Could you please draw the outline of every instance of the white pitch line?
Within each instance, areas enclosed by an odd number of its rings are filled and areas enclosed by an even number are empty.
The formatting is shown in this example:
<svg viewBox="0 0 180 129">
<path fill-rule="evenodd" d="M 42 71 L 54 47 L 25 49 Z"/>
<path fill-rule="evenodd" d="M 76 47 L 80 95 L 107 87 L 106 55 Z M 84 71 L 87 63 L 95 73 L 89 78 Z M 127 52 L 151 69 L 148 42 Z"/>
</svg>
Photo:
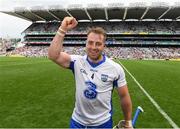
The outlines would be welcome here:
<svg viewBox="0 0 180 129">
<path fill-rule="evenodd" d="M 132 78 L 139 87 L 148 98 L 156 108 L 164 117 L 169 123 L 172 127 L 177 129 L 178 128 L 179 128 L 177 124 L 171 119 L 165 111 L 163 111 L 163 110 L 158 104 L 146 91 L 141 85 L 135 78 L 126 68 L 120 61 L 119 62 L 122 66 Z"/>
</svg>

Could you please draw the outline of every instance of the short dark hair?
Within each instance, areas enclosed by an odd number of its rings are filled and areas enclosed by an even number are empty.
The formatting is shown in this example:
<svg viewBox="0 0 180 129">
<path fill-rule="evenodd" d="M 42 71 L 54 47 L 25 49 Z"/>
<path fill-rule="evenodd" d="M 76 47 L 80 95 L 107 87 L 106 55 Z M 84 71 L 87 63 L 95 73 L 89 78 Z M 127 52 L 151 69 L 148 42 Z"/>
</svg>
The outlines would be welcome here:
<svg viewBox="0 0 180 129">
<path fill-rule="evenodd" d="M 87 37 L 90 33 L 102 34 L 104 37 L 104 43 L 106 40 L 107 35 L 105 30 L 101 27 L 91 27 L 93 28 L 89 28 L 87 33 Z"/>
</svg>

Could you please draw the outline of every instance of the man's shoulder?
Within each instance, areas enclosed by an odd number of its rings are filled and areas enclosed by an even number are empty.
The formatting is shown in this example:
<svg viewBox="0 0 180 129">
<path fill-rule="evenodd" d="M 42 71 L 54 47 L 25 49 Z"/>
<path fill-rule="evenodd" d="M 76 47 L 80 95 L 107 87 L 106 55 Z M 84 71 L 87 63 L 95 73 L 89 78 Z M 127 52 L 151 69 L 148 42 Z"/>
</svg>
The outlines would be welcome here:
<svg viewBox="0 0 180 129">
<path fill-rule="evenodd" d="M 118 75 L 125 72 L 124 71 L 124 70 L 122 66 L 120 66 L 122 65 L 117 62 L 119 61 L 115 61 L 111 59 L 107 58 L 106 62 L 107 60 L 107 66 L 108 64 L 111 70 L 112 72 L 113 70 L 114 74 L 118 74 Z"/>
<path fill-rule="evenodd" d="M 74 61 L 85 58 L 85 56 L 77 55 L 70 55 L 71 59 L 71 61 Z"/>
<path fill-rule="evenodd" d="M 106 59 L 107 63 L 107 64 L 111 65 L 116 68 L 122 68 L 120 64 L 118 62 L 111 59 L 107 57 Z"/>
</svg>

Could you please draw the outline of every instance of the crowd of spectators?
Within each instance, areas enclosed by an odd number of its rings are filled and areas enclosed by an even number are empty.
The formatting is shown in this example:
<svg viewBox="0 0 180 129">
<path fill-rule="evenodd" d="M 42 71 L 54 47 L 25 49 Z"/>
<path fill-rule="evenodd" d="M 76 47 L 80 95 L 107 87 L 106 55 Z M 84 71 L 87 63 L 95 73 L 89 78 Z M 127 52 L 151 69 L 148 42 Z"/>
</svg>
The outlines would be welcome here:
<svg viewBox="0 0 180 129">
<path fill-rule="evenodd" d="M 6 52 L 5 45 L 2 43 L 0 43 L 0 55 L 5 53 Z"/>
<path fill-rule="evenodd" d="M 6 53 L 6 56 L 17 55 L 19 55 L 27 57 L 47 57 L 47 55 L 48 47 L 46 46 L 23 46 L 25 47 L 20 47 L 15 49 L 15 50 L 10 51 Z"/>
<path fill-rule="evenodd" d="M 177 48 L 173 47 L 164 48 L 160 47 L 108 47 L 112 44 L 129 44 L 127 45 L 136 44 L 143 44 L 160 45 L 158 44 L 165 45 L 178 45 L 179 41 L 178 40 L 174 41 L 149 41 L 141 40 L 143 41 L 135 40 L 127 40 L 129 41 L 122 40 L 118 40 L 109 38 L 106 43 L 108 46 L 105 51 L 105 54 L 109 57 L 117 58 L 134 59 L 161 59 L 176 58 L 180 58 L 180 49 L 178 46 Z M 180 34 L 180 22 L 175 21 L 171 22 L 166 21 L 160 22 L 162 21 L 143 21 L 139 22 L 133 21 L 125 22 L 121 21 L 123 22 L 94 22 L 90 23 L 86 22 L 79 23 L 77 27 L 76 28 L 72 30 L 67 32 L 67 33 L 72 34 L 86 34 L 88 27 L 97 26 L 103 27 L 107 32 L 108 33 L 114 33 L 141 34 L 145 33 L 168 34 Z M 48 46 L 24 46 L 8 52 L 6 52 L 6 55 L 15 55 L 17 54 L 28 57 L 47 57 Z M 60 24 L 60 22 L 48 22 L 46 23 L 34 23 L 27 28 L 24 32 L 25 34 L 30 33 L 39 33 L 37 34 L 44 33 L 55 33 L 57 30 Z M 83 47 L 79 47 L 75 46 L 77 47 L 64 47 L 64 51 L 65 51 L 71 54 L 77 54 L 84 55 L 85 51 Z M 65 39 L 64 44 L 85 44 L 85 41 L 84 41 L 78 37 L 72 37 Z M 31 41 L 35 43 L 37 39 L 37 43 L 39 42 L 43 42 L 47 44 L 51 42 L 50 38 L 38 37 L 32 37 L 35 39 L 33 40 L 27 41 L 27 44 L 30 44 Z M 1 44 L 0 49 L 0 54 L 5 52 L 5 47 L 7 51 L 7 46 L 2 46 Z"/>
<path fill-rule="evenodd" d="M 171 58 L 175 59 L 180 58 L 180 48 L 169 48 L 151 47 L 107 47 L 104 52 L 105 54 L 106 55 L 111 58 L 115 58 L 132 59 L 173 59 Z M 23 46 L 25 47 L 18 48 L 12 51 L 7 53 L 7 55 L 21 55 L 27 57 L 47 57 L 48 50 L 48 46 Z M 86 55 L 85 54 L 85 47 L 77 46 L 75 47 L 63 47 L 64 51 L 70 54 Z"/>
<path fill-rule="evenodd" d="M 105 53 L 110 57 L 116 58 L 133 59 L 173 59 L 171 58 L 176 59 L 180 58 L 180 48 L 167 48 L 151 47 L 146 48 L 148 47 L 112 47 L 105 50 L 107 51 Z"/>
<path fill-rule="evenodd" d="M 6 54 L 6 51 L 12 47 L 12 45 L 11 41 L 0 38 L 0 55 Z"/>
<path fill-rule="evenodd" d="M 166 34 L 180 34 L 180 23 L 175 21 L 174 22 L 162 21 L 164 22 L 156 21 L 144 21 L 138 22 L 134 21 L 131 21 L 127 22 L 95 22 L 91 23 L 85 22 L 79 23 L 77 27 L 74 29 L 68 32 L 70 34 L 84 34 L 86 33 L 88 28 L 94 26 L 99 26 L 104 28 L 107 32 L 108 33 L 129 33 L 136 34 L 143 33 L 147 33 Z M 34 23 L 25 30 L 24 33 L 52 33 L 56 32 L 60 24 L 59 22 L 51 22 L 47 23 Z"/>
</svg>

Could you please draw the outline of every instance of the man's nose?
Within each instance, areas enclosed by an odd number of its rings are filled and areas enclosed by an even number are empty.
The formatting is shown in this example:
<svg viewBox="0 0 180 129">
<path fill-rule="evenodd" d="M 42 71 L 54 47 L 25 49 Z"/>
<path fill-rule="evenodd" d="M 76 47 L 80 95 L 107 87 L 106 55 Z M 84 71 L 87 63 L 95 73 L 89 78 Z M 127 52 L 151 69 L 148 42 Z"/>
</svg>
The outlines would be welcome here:
<svg viewBox="0 0 180 129">
<path fill-rule="evenodd" d="M 93 43 L 92 46 L 93 49 L 96 49 L 96 43 Z"/>
</svg>

